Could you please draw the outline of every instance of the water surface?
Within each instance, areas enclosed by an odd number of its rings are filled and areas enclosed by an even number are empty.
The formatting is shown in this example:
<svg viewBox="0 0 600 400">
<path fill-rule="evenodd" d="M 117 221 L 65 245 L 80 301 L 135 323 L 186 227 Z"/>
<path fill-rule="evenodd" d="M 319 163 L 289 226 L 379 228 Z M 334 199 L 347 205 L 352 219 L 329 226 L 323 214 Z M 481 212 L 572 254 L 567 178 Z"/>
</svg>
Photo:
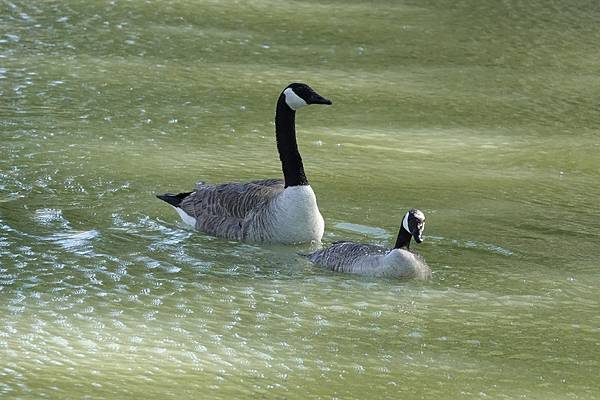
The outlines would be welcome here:
<svg viewBox="0 0 600 400">
<path fill-rule="evenodd" d="M 598 128 L 600 10 L 595 2 L 517 1 L 324 2 L 108 1 L 70 1 L 56 2 L 4 1 L 0 18 L 0 392 L 5 398 L 291 398 L 557 398 L 594 399 L 600 391 L 597 375 L 600 353 L 600 297 L 598 271 L 600 144 Z M 226 241 L 190 231 L 154 193 L 190 190 L 198 180 L 222 182 L 281 176 L 273 135 L 274 104 L 281 89 L 291 81 L 305 81 L 334 102 L 333 107 L 310 107 L 298 113 L 298 138 L 305 166 L 326 222 L 325 244 L 342 238 L 391 245 L 405 210 L 417 206 L 427 214 L 426 241 L 417 248 L 435 272 L 428 283 L 338 275 L 313 267 L 295 254 L 310 247 L 263 246 Z"/>
</svg>

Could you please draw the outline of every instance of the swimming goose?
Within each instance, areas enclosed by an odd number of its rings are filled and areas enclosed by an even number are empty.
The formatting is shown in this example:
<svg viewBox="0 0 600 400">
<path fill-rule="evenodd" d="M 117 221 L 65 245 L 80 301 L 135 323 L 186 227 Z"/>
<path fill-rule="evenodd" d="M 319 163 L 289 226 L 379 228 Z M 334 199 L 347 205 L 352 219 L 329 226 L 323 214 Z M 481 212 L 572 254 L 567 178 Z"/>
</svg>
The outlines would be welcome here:
<svg viewBox="0 0 600 400">
<path fill-rule="evenodd" d="M 283 90 L 278 99 L 276 107 L 275 126 L 277 147 L 281 161 L 284 179 L 259 180 L 246 183 L 229 183 L 208 185 L 200 181 L 193 192 L 159 195 L 157 197 L 173 206 L 183 221 L 199 230 L 215 236 L 236 240 L 261 242 L 298 243 L 321 240 L 324 230 L 324 221 L 319 211 L 315 195 L 306 178 L 301 157 L 298 150 L 295 128 L 295 114 L 298 109 L 311 104 L 321 104 L 330 105 L 332 102 L 316 93 L 311 87 L 302 83 L 292 83 Z"/>
<path fill-rule="evenodd" d="M 307 255 L 310 261 L 334 271 L 373 276 L 398 277 L 407 278 L 411 277 L 426 279 L 431 276 L 431 270 L 421 257 L 409 251 L 410 242 L 413 237 L 417 243 L 421 243 L 424 226 L 425 216 L 420 210 L 410 209 L 403 218 L 394 248 L 390 249 L 381 246 L 344 241 L 336 242 L 328 248 L 322 249 Z"/>
</svg>

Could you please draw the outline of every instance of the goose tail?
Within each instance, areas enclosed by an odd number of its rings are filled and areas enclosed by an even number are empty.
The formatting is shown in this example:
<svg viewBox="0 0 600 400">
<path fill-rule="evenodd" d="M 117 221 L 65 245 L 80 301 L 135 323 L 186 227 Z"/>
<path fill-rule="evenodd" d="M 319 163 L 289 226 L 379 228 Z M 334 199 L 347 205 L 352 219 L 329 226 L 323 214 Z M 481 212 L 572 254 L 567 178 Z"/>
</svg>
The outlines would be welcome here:
<svg viewBox="0 0 600 400">
<path fill-rule="evenodd" d="M 166 194 L 160 195 L 156 195 L 156 197 L 162 200 L 175 207 L 179 207 L 180 203 L 189 195 L 193 192 L 183 192 L 185 193 L 173 194 L 168 193 Z"/>
</svg>

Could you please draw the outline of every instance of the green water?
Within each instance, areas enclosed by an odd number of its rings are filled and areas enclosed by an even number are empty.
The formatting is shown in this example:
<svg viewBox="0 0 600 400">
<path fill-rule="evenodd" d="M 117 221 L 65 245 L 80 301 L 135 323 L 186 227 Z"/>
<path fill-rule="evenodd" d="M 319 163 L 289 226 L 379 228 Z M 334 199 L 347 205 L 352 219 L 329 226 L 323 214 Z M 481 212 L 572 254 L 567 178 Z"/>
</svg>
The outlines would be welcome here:
<svg viewBox="0 0 600 400">
<path fill-rule="evenodd" d="M 599 180 L 600 8 L 595 1 L 401 1 L 397 2 L 163 1 L 12 1 L 0 2 L 0 395 L 3 399 L 158 398 L 416 399 L 467 398 L 591 399 L 600 397 Z M 297 113 L 298 138 L 306 169 L 326 222 L 325 244 L 342 238 L 391 245 L 405 210 L 416 206 L 427 214 L 426 241 L 417 248 L 435 272 L 429 283 L 339 275 L 312 267 L 295 254 L 307 247 L 262 246 L 225 241 L 190 231 L 154 193 L 190 190 L 198 179 L 213 183 L 282 176 L 274 142 L 274 105 L 279 92 L 291 81 L 305 81 L 334 102 L 333 107 L 310 107 Z"/>
</svg>

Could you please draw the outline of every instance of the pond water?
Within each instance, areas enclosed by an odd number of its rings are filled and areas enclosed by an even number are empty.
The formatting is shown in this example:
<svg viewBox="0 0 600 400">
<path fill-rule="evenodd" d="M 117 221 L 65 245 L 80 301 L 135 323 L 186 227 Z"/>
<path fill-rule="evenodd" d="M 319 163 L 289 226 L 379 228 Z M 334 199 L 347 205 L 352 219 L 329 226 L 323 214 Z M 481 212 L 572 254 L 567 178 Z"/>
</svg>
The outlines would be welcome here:
<svg viewBox="0 0 600 400">
<path fill-rule="evenodd" d="M 0 398 L 285 398 L 289 399 L 442 398 L 598 398 L 600 391 L 599 187 L 600 9 L 595 1 L 414 1 L 382 2 L 176 1 L 9 1 L 2 2 L 0 18 Z M 291 81 L 304 81 L 335 103 L 330 107 L 308 107 L 297 114 L 298 143 L 326 225 L 324 245 L 343 238 L 391 246 L 405 210 L 417 206 L 428 216 L 424 244 L 413 246 L 430 264 L 434 277 L 427 282 L 378 279 L 338 274 L 316 268 L 297 255 L 311 246 L 269 246 L 226 241 L 192 231 L 154 194 L 191 190 L 198 180 L 215 183 L 282 176 L 274 140 L 274 105 L 279 92 Z"/>
</svg>

